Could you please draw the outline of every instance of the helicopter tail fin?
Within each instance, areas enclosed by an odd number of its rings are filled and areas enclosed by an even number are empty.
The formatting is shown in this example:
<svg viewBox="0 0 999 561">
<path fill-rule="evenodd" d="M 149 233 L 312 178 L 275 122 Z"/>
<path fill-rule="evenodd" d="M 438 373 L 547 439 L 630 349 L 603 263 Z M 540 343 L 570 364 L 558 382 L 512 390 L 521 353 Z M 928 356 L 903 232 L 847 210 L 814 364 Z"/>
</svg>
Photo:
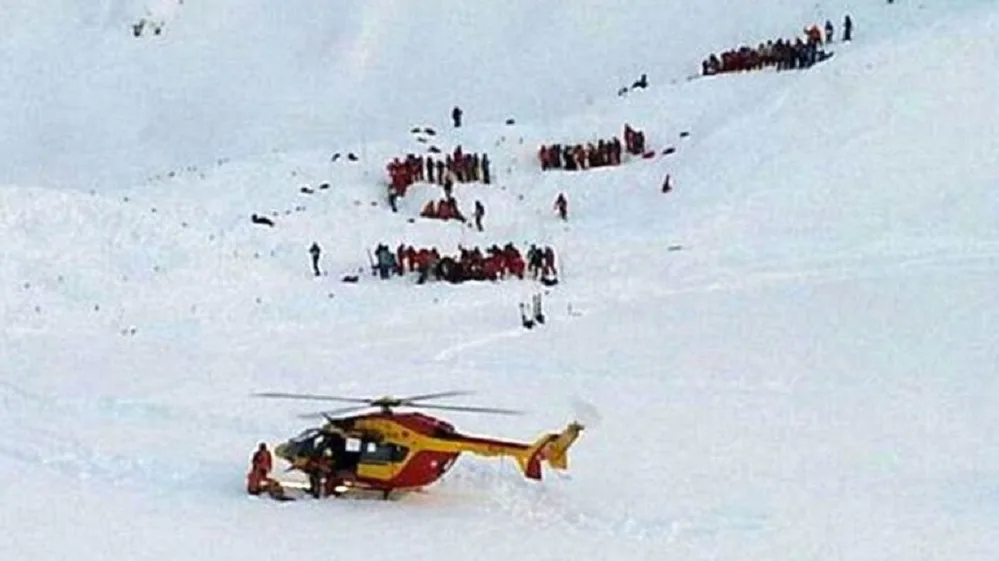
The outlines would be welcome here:
<svg viewBox="0 0 999 561">
<path fill-rule="evenodd" d="M 568 450 L 576 440 L 583 428 L 583 424 L 573 421 L 560 433 L 547 434 L 538 439 L 524 454 L 517 456 L 517 463 L 527 478 L 541 480 L 541 463 L 546 462 L 554 469 L 565 470 L 568 466 Z"/>
<path fill-rule="evenodd" d="M 568 450 L 577 439 L 584 426 L 578 422 L 573 421 L 549 444 L 546 458 L 550 466 L 556 469 L 563 470 L 568 469 Z"/>
</svg>

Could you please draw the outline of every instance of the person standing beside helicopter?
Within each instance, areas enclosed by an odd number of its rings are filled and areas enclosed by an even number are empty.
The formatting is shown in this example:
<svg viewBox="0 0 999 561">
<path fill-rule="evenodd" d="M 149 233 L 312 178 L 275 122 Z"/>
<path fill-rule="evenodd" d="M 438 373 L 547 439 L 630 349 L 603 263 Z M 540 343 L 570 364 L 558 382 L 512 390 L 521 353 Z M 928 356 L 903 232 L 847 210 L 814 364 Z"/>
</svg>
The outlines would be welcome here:
<svg viewBox="0 0 999 561">
<path fill-rule="evenodd" d="M 265 443 L 260 443 L 251 460 L 251 468 L 247 478 L 247 492 L 252 495 L 258 495 L 268 490 L 271 484 L 270 475 L 273 460 L 270 452 L 267 448 Z"/>
</svg>

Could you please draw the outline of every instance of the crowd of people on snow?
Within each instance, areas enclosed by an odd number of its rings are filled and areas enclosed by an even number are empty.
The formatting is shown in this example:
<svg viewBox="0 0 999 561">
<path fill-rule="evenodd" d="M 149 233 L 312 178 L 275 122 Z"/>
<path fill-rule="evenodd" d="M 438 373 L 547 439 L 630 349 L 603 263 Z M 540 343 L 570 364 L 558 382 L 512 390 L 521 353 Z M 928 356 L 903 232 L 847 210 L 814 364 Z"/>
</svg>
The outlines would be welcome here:
<svg viewBox="0 0 999 561">
<path fill-rule="evenodd" d="M 447 221 L 453 219 L 468 225 L 468 220 L 460 210 L 456 199 L 447 191 L 445 197 L 440 199 L 427 201 L 420 213 L 420 217 Z M 568 202 L 564 193 L 559 193 L 553 204 L 553 209 L 562 221 L 568 221 Z M 485 215 L 485 206 L 477 199 L 474 204 L 472 227 L 479 231 L 483 231 L 483 225 L 482 221 Z"/>
<path fill-rule="evenodd" d="M 755 47 L 744 46 L 724 52 L 720 55 L 712 54 L 702 62 L 702 75 L 707 76 L 723 73 L 757 70 L 774 66 L 778 70 L 806 69 L 833 55 L 821 49 L 822 45 L 834 42 L 834 25 L 827 20 L 822 30 L 817 24 L 804 28 L 804 38 L 770 40 Z M 851 41 L 853 24 L 848 14 L 844 19 L 842 41 L 847 42 Z"/>
<path fill-rule="evenodd" d="M 591 142 L 585 144 L 565 145 L 560 144 L 544 145 L 539 148 L 538 156 L 543 171 L 557 169 L 569 171 L 585 170 L 599 167 L 620 165 L 622 161 L 622 149 L 630 155 L 645 156 L 645 138 L 644 133 L 625 124 L 624 129 L 624 143 L 616 136 L 610 139 L 602 139 L 595 143 Z"/>
<path fill-rule="evenodd" d="M 384 279 L 414 274 L 418 285 L 434 280 L 458 283 L 471 280 L 492 281 L 513 277 L 523 279 L 528 276 L 548 286 L 558 284 L 555 251 L 550 247 L 533 245 L 523 254 L 511 242 L 502 247 L 495 244 L 483 251 L 478 246 L 470 249 L 459 246 L 457 254 L 443 255 L 434 247 L 415 248 L 411 245 L 400 244 L 394 251 L 386 244 L 379 244 L 370 256 L 372 274 Z M 420 217 L 469 223 L 453 195 L 454 182 L 475 182 L 490 183 L 488 155 L 466 154 L 459 146 L 444 158 L 409 154 L 405 159 L 395 158 L 386 166 L 390 177 L 389 197 L 395 211 L 395 200 L 404 194 L 409 186 L 417 182 L 428 182 L 441 185 L 444 197 L 427 201 L 420 213 Z M 568 146 L 555 145 L 542 147 L 539 153 L 543 169 L 585 170 L 594 167 L 619 165 L 625 155 L 647 156 L 644 133 L 625 123 L 623 144 L 618 137 L 593 143 Z M 564 193 L 559 193 L 552 207 L 560 220 L 568 221 L 568 201 Z M 316 242 L 309 249 L 313 275 L 323 276 L 320 264 L 322 250 Z M 474 227 L 481 231 L 486 207 L 476 199 L 473 217 Z M 270 226 L 274 223 L 264 216 L 253 215 L 251 219 L 256 224 Z M 343 282 L 357 282 L 358 276 L 346 275 Z"/>
<path fill-rule="evenodd" d="M 408 187 L 417 182 L 435 183 L 442 186 L 449 180 L 460 183 L 480 182 L 484 184 L 491 184 L 490 162 L 487 154 L 464 153 L 461 146 L 457 146 L 452 153 L 436 159 L 430 156 L 417 156 L 409 153 L 404 159 L 396 157 L 386 165 L 389 177 L 390 189 L 399 196 L 404 196 Z"/>
<path fill-rule="evenodd" d="M 583 170 L 591 168 L 607 166 L 615 166 L 621 164 L 622 146 L 619 138 L 615 137 L 609 140 L 599 140 L 595 145 L 592 141 L 586 144 L 566 145 L 557 144 L 549 145 L 544 145 L 539 148 L 538 155 L 542 170 L 560 169 L 570 171 Z"/>
<path fill-rule="evenodd" d="M 420 213 L 420 217 L 444 220 L 457 220 L 461 222 L 466 222 L 466 217 L 462 214 L 454 197 L 447 197 L 436 200 L 430 200 L 425 204 Z"/>
<path fill-rule="evenodd" d="M 501 248 L 495 244 L 484 251 L 477 247 L 469 249 L 459 246 L 457 255 L 442 255 L 435 247 L 418 249 L 401 243 L 394 252 L 385 244 L 380 244 L 375 248 L 372 266 L 373 273 L 385 280 L 394 275 L 404 276 L 410 273 L 416 273 L 418 285 L 434 280 L 458 283 L 471 280 L 492 281 L 513 277 L 524 279 L 526 274 L 537 280 L 552 282 L 557 274 L 554 250 L 550 246 L 540 247 L 532 244 L 524 256 L 511 242 Z"/>
<path fill-rule="evenodd" d="M 456 199 L 447 192 L 445 197 L 437 200 L 431 200 L 427 202 L 421 210 L 420 216 L 424 218 L 436 219 L 445 221 L 452 220 L 456 220 L 467 224 L 468 220 L 460 210 Z M 476 200 L 474 204 L 473 219 L 473 227 L 479 231 L 483 231 L 482 220 L 485 214 L 485 208 L 481 201 Z"/>
</svg>

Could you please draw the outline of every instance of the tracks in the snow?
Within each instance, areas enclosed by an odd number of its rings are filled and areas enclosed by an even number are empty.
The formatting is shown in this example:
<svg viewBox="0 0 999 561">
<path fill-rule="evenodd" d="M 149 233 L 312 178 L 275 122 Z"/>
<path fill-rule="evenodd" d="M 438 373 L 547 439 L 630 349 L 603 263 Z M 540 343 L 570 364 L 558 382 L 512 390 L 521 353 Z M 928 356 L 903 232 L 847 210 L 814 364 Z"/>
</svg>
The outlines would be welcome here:
<svg viewBox="0 0 999 561">
<path fill-rule="evenodd" d="M 634 510 L 620 504 L 600 504 L 584 496 L 570 484 L 563 486 L 557 476 L 548 472 L 546 482 L 526 481 L 511 463 L 463 462 L 432 492 L 453 497 L 471 497 L 482 506 L 474 506 L 491 513 L 500 512 L 512 519 L 537 527 L 546 527 L 563 533 L 657 545 L 664 547 L 706 539 L 715 539 L 719 533 L 765 532 L 769 524 L 766 515 L 760 512 L 748 512 L 737 508 L 698 512 L 681 512 L 661 503 L 652 511 L 672 513 L 649 516 L 650 509 Z M 653 494 L 644 498 L 649 501 L 667 500 L 667 494 L 660 498 Z"/>
</svg>

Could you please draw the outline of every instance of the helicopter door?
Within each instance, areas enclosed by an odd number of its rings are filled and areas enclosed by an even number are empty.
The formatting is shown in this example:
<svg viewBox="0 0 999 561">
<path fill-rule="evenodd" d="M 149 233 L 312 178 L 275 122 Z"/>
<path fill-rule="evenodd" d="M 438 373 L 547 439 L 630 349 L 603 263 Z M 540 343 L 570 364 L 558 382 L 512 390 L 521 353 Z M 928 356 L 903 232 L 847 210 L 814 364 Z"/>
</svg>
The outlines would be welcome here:
<svg viewBox="0 0 999 561">
<path fill-rule="evenodd" d="M 393 481 L 403 468 L 405 459 L 409 452 L 408 448 L 391 443 L 364 441 L 358 468 L 358 476 L 380 481 Z"/>
<path fill-rule="evenodd" d="M 338 468 L 350 471 L 352 473 L 356 473 L 357 466 L 361 458 L 363 447 L 363 443 L 360 439 L 354 438 L 347 438 L 344 443 L 343 454 L 343 461 L 338 463 Z"/>
</svg>

